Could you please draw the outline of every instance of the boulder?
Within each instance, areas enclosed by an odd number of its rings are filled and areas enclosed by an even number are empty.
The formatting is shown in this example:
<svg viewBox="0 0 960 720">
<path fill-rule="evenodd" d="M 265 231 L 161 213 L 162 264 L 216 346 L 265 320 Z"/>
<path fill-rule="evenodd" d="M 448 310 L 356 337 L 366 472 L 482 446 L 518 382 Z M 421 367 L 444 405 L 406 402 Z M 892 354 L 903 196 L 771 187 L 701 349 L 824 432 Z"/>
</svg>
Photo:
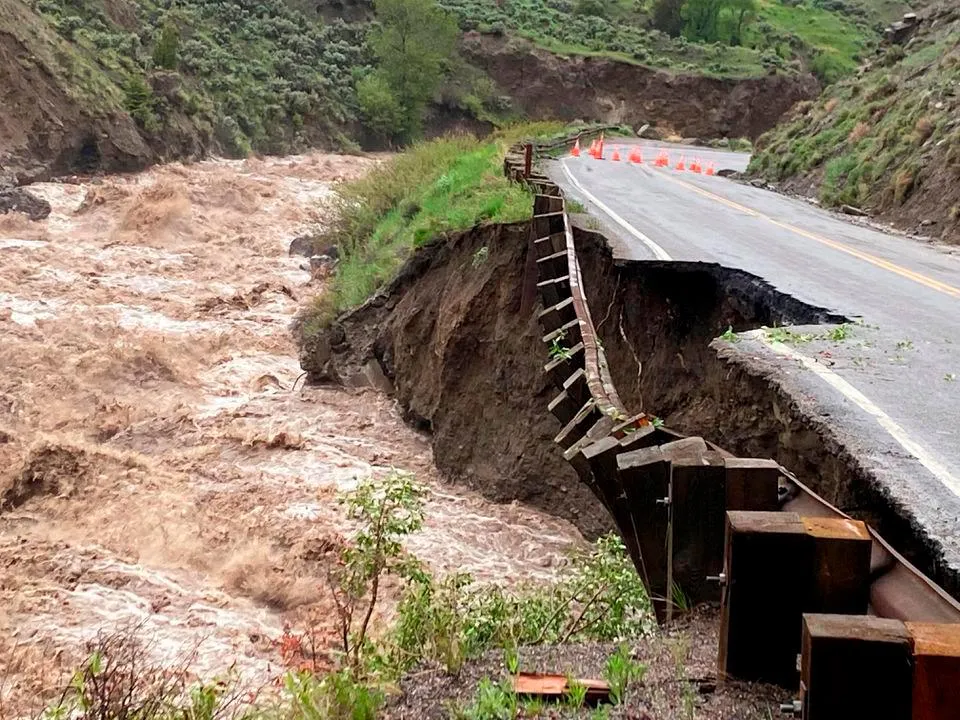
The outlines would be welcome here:
<svg viewBox="0 0 960 720">
<path fill-rule="evenodd" d="M 10 212 L 19 212 L 24 214 L 34 221 L 45 219 L 51 212 L 50 204 L 45 200 L 40 198 L 23 188 L 18 187 L 0 191 L 0 214 Z"/>
</svg>

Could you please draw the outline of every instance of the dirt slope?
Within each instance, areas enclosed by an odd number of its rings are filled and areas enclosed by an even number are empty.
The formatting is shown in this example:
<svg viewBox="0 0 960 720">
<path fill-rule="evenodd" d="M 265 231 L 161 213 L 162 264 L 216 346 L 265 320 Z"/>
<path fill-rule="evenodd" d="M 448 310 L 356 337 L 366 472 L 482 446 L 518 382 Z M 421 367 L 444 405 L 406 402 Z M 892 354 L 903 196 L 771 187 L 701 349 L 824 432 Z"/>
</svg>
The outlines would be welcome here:
<svg viewBox="0 0 960 720">
<path fill-rule="evenodd" d="M 677 74 L 598 57 L 564 57 L 545 51 L 522 39 L 468 32 L 462 38 L 461 51 L 468 60 L 489 74 L 523 112 L 533 118 L 572 120 L 577 119 L 637 125 L 648 122 L 685 137 L 755 137 L 772 127 L 795 102 L 816 97 L 820 89 L 817 80 L 810 73 L 796 76 L 774 75 L 736 80 Z"/>
<path fill-rule="evenodd" d="M 920 13 L 922 20 L 918 33 L 904 46 L 894 45 L 864 67 L 860 75 L 831 86 L 816 103 L 800 103 L 780 125 L 760 140 L 749 171 L 781 183 L 785 189 L 815 197 L 826 206 L 851 205 L 906 229 L 954 243 L 960 242 L 960 5 L 954 2 L 935 4 Z"/>
<path fill-rule="evenodd" d="M 71 47 L 54 33 L 28 8 L 17 0 L 0 0 L 0 181 L 5 174 L 28 178 L 43 177 L 49 167 L 61 171 L 80 170 L 102 164 L 119 169 L 139 168 L 153 159 L 153 153 L 141 137 L 132 119 L 121 107 L 110 87 L 90 87 L 90 93 L 99 96 L 96 103 L 84 91 L 86 67 Z"/>
<path fill-rule="evenodd" d="M 394 381 L 398 400 L 412 421 L 430 429 L 437 465 L 446 478 L 466 485 L 495 500 L 519 500 L 573 521 L 589 536 L 610 529 L 610 520 L 593 495 L 581 483 L 552 440 L 561 428 L 545 408 L 556 392 L 541 370 L 547 359 L 532 304 L 522 309 L 527 240 L 526 224 L 487 227 L 438 239 L 416 252 L 392 284 L 365 306 L 345 317 L 301 351 L 301 365 L 316 379 L 324 378 L 332 365 L 342 380 L 347 380 L 373 357 Z"/>
</svg>

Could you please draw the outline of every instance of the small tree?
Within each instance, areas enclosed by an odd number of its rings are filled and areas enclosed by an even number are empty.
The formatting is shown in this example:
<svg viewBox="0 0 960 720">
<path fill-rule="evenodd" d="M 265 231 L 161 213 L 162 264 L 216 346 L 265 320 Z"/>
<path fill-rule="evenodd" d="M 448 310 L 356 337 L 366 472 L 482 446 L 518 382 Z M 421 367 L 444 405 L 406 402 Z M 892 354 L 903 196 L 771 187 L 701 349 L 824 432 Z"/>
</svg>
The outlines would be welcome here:
<svg viewBox="0 0 960 720">
<path fill-rule="evenodd" d="M 132 75 L 124 85 L 125 107 L 131 117 L 144 129 L 151 132 L 157 130 L 158 122 L 155 112 L 155 99 L 152 89 L 143 77 L 139 75 Z"/>
<path fill-rule="evenodd" d="M 682 9 L 682 16 L 685 22 L 684 27 L 684 33 L 690 40 L 702 40 L 711 43 L 719 38 L 719 17 L 725 0 L 686 0 Z"/>
<path fill-rule="evenodd" d="M 168 21 L 164 23 L 155 45 L 153 55 L 153 63 L 155 68 L 160 68 L 170 70 L 176 70 L 178 66 L 178 55 L 180 35 L 178 27 L 172 22 Z"/>
<path fill-rule="evenodd" d="M 455 21 L 432 0 L 375 0 L 375 9 L 379 27 L 371 32 L 370 43 L 379 62 L 379 72 L 403 110 L 405 127 L 411 135 L 419 129 L 425 107 L 439 87 L 446 64 L 453 56 L 457 31 Z"/>
<path fill-rule="evenodd" d="M 379 482 L 368 479 L 361 482 L 354 491 L 339 499 L 346 508 L 348 517 L 358 523 L 358 528 L 350 544 L 341 551 L 337 569 L 330 574 L 329 582 L 336 606 L 341 646 L 347 666 L 359 671 L 372 617 L 376 608 L 382 579 L 388 575 L 409 579 L 423 574 L 419 562 L 403 551 L 402 538 L 422 528 L 424 488 L 416 484 L 412 475 L 394 470 Z"/>
<path fill-rule="evenodd" d="M 755 19 L 758 8 L 757 0 L 727 0 L 730 13 L 730 45 L 742 45 L 743 41 L 743 33 L 747 26 Z"/>
<path fill-rule="evenodd" d="M 653 7 L 653 26 L 657 29 L 671 36 L 675 37 L 680 35 L 684 26 L 684 21 L 681 12 L 685 0 L 655 0 Z"/>
<path fill-rule="evenodd" d="M 374 72 L 364 77 L 357 85 L 357 93 L 360 109 L 366 126 L 375 134 L 385 139 L 390 139 L 396 136 L 403 136 L 411 129 L 406 126 L 406 117 L 404 111 L 386 79 L 380 72 Z"/>
</svg>

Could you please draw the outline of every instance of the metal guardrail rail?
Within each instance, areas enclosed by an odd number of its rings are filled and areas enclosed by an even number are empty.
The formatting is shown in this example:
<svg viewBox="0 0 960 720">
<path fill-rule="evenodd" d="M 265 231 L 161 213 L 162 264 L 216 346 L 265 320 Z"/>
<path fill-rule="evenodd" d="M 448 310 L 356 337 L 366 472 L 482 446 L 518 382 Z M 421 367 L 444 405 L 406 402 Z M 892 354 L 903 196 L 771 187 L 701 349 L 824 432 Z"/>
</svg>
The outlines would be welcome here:
<svg viewBox="0 0 960 720">
<path fill-rule="evenodd" d="M 558 349 L 544 368 L 559 392 L 547 407 L 563 426 L 555 440 L 580 477 L 612 515 L 661 621 L 670 621 L 681 604 L 720 600 L 722 609 L 718 661 L 718 676 L 771 681 L 790 687 L 798 680 L 797 656 L 809 613 L 880 618 L 909 623 L 960 624 L 960 604 L 896 552 L 877 532 L 832 506 L 772 459 L 738 458 L 698 437 L 686 437 L 667 428 L 657 426 L 643 413 L 630 415 L 614 389 L 592 319 L 562 190 L 531 163 L 538 148 L 528 144 L 511 147 L 503 164 L 507 176 L 530 187 L 535 194 L 530 247 L 536 258 L 538 293 L 544 309 L 538 314 L 546 343 Z M 824 712 L 814 715 L 800 702 L 807 720 L 829 717 Z M 910 718 L 949 717 L 915 710 Z M 801 683 L 801 696 L 812 697 L 810 688 Z M 956 673 L 960 678 L 960 646 L 958 642 Z M 554 141 L 547 149 L 555 150 L 562 144 Z"/>
</svg>

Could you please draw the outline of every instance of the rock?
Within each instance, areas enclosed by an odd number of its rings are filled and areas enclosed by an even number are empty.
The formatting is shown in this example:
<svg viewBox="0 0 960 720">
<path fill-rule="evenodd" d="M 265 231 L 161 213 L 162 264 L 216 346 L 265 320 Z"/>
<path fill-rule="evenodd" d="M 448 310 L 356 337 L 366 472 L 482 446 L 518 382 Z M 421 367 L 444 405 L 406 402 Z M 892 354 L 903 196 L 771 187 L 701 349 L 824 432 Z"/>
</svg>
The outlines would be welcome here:
<svg viewBox="0 0 960 720">
<path fill-rule="evenodd" d="M 854 206 L 844 204 L 840 206 L 840 211 L 845 214 L 855 216 L 863 217 L 868 215 L 868 213 L 861 209 Z"/>
<path fill-rule="evenodd" d="M 13 212 L 19 212 L 25 214 L 33 221 L 45 219 L 51 213 L 51 208 L 48 202 L 34 195 L 23 188 L 13 188 L 6 190 L 0 191 L 0 213 Z"/>
<path fill-rule="evenodd" d="M 757 178 L 758 179 L 751 180 L 750 183 L 753 186 L 759 188 L 765 188 L 767 184 L 764 180 Z"/>
<path fill-rule="evenodd" d="M 659 141 L 663 140 L 663 134 L 655 128 L 648 125 L 637 132 L 639 137 L 652 140 Z"/>
<path fill-rule="evenodd" d="M 309 265 L 311 274 L 315 278 L 322 278 L 327 277 L 331 274 L 338 263 L 338 259 L 325 255 L 316 255 L 310 257 Z"/>
<path fill-rule="evenodd" d="M 288 251 L 289 256 L 299 255 L 306 257 L 311 257 L 314 253 L 314 237 L 312 233 L 305 233 L 298 236 L 291 241 Z"/>
<path fill-rule="evenodd" d="M 178 96 L 182 83 L 182 78 L 178 72 L 165 70 L 155 70 L 150 73 L 148 79 L 149 83 L 155 95 L 162 97 L 169 101 L 174 102 L 179 100 Z"/>
<path fill-rule="evenodd" d="M 725 177 L 735 179 L 739 179 L 742 174 L 734 169 L 728 168 L 722 168 L 716 171 L 716 175 L 721 177 Z"/>
<path fill-rule="evenodd" d="M 928 227 L 937 224 L 937 221 L 932 219 L 927 218 L 920 221 L 920 227 Z"/>
</svg>

